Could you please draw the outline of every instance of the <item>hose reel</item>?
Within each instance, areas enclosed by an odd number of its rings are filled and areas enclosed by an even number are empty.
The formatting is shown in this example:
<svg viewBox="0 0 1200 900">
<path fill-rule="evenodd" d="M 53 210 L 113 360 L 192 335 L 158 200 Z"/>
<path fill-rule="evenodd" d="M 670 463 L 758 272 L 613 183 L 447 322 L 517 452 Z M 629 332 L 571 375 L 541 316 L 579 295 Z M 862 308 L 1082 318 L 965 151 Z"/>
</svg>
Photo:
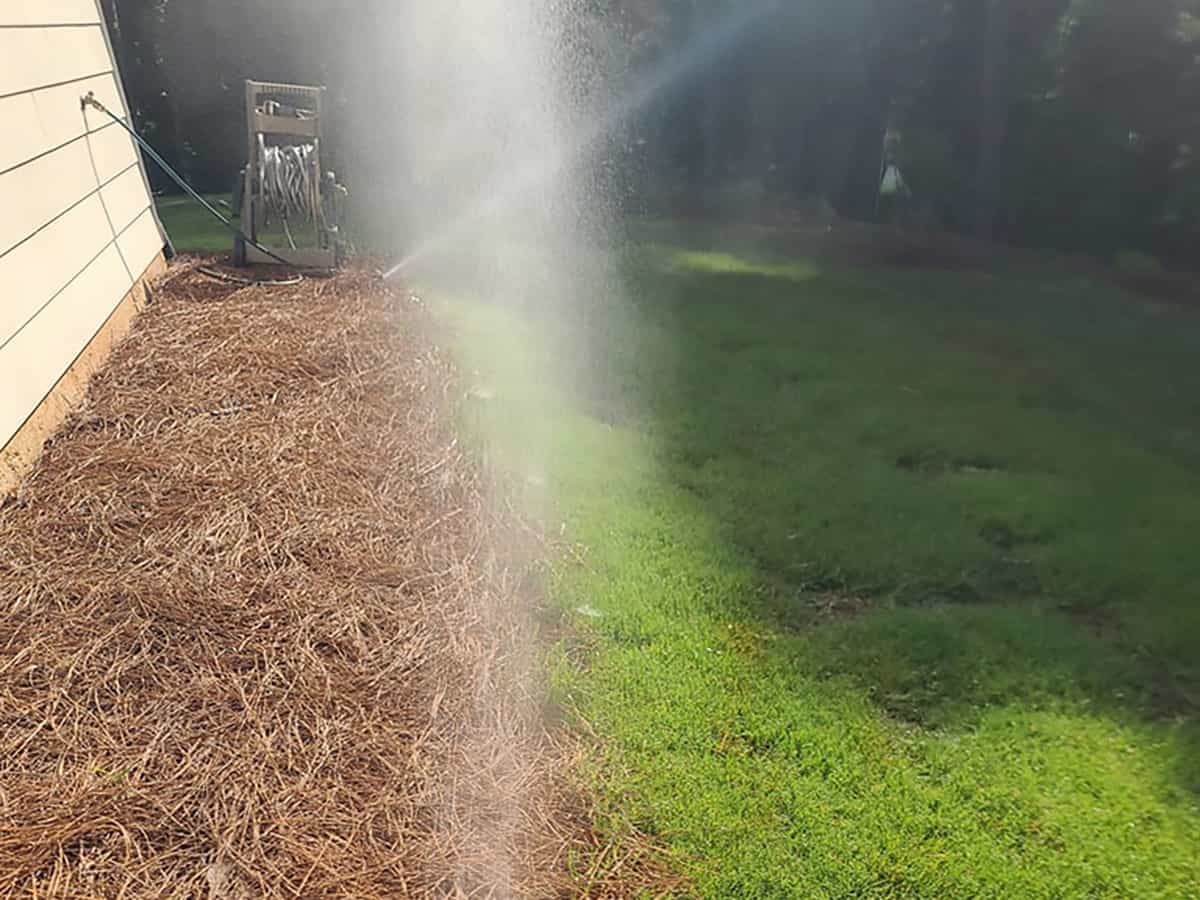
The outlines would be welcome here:
<svg viewBox="0 0 1200 900">
<path fill-rule="evenodd" d="M 234 260 L 237 265 L 278 262 L 277 257 L 303 268 L 332 268 L 343 261 L 347 247 L 341 229 L 346 189 L 337 183 L 335 173 L 323 171 L 321 163 L 322 109 L 325 88 L 246 80 L 247 140 L 247 165 L 241 173 L 235 195 L 234 210 L 242 215 L 243 231 L 258 244 L 267 246 L 272 252 L 270 258 L 242 238 L 235 239 Z M 271 246 L 273 236 L 276 243 L 283 238 L 288 246 Z"/>
</svg>

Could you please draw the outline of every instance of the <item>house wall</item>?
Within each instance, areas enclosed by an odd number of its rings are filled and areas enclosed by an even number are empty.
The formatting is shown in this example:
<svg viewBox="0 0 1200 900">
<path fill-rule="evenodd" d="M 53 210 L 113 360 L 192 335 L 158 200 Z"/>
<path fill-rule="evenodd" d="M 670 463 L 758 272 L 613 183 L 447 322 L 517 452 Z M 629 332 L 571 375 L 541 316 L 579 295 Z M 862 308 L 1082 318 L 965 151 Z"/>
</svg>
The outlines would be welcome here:
<svg viewBox="0 0 1200 900">
<path fill-rule="evenodd" d="M 0 492 L 27 466 L 41 440 L 55 429 L 71 404 L 55 390 L 74 396 L 104 355 L 89 345 L 110 345 L 127 324 L 139 281 L 161 263 L 163 240 L 139 156 L 130 137 L 95 108 L 81 109 L 80 98 L 90 90 L 115 114 L 125 116 L 125 106 L 97 0 L 0 0 Z"/>
</svg>

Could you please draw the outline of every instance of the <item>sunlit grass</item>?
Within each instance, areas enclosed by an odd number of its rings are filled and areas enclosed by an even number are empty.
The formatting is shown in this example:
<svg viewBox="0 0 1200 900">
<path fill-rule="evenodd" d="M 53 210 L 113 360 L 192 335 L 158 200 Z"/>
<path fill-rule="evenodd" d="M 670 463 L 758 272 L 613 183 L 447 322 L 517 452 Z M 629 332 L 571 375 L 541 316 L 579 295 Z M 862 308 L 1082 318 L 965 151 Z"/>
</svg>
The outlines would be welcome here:
<svg viewBox="0 0 1200 900">
<path fill-rule="evenodd" d="M 710 251 L 673 251 L 666 255 L 671 267 L 680 271 L 715 274 L 759 275 L 800 281 L 816 277 L 820 269 L 806 261 L 793 261 L 785 263 L 774 263 L 761 260 L 752 260 L 729 253 Z"/>
</svg>

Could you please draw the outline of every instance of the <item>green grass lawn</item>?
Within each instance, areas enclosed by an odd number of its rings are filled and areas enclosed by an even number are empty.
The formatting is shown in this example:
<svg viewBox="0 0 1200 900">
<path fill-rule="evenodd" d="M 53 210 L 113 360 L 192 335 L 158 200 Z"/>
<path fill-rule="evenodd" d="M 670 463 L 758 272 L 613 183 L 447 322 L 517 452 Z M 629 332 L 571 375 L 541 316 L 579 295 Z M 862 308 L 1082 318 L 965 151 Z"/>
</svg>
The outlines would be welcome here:
<svg viewBox="0 0 1200 900">
<path fill-rule="evenodd" d="M 223 254 L 232 251 L 234 235 L 214 219 L 210 213 L 189 197 L 181 195 L 156 198 L 156 207 L 177 251 L 182 252 Z M 269 248 L 287 248 L 286 233 L 277 221 L 262 231 L 258 239 Z M 207 195 L 206 200 L 235 225 L 240 227 L 240 218 L 234 217 L 229 206 L 230 196 L 226 194 Z M 313 246 L 317 241 L 310 229 L 294 228 L 293 237 L 299 246 Z"/>
<path fill-rule="evenodd" d="M 858 269 L 800 258 L 788 233 L 637 225 L 624 264 L 630 300 L 563 319 L 429 289 L 473 388 L 462 420 L 489 464 L 510 475 L 528 508 L 580 550 L 555 563 L 545 589 L 576 627 L 548 656 L 554 705 L 595 739 L 586 771 L 601 797 L 602 826 L 619 835 L 629 824 L 660 839 L 704 897 L 1187 897 L 1200 895 L 1200 672 L 1200 553 L 1200 315 L 1147 304 L 1083 278 L 1042 272 L 1003 276 Z"/>
<path fill-rule="evenodd" d="M 212 218 L 211 214 L 189 197 L 181 195 L 156 198 L 156 204 L 161 220 L 178 252 L 225 253 L 232 250 L 233 235 Z M 229 195 L 212 195 L 205 198 L 227 217 L 231 217 L 231 212 L 227 205 L 229 201 Z"/>
</svg>

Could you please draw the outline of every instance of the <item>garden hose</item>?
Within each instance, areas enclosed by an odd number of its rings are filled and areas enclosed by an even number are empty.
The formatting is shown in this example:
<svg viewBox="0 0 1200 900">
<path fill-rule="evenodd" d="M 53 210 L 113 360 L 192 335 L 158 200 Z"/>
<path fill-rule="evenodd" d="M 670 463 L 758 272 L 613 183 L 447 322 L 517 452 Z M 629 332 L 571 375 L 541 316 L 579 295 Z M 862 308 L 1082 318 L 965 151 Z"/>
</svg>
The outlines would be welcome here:
<svg viewBox="0 0 1200 900">
<path fill-rule="evenodd" d="M 253 240 L 221 213 L 191 186 L 158 154 L 156 150 L 122 119 L 109 110 L 89 91 L 81 100 L 81 109 L 91 106 L 103 113 L 128 133 L 134 140 L 163 170 L 170 178 L 194 200 L 202 206 L 228 230 L 234 235 L 278 263 L 291 268 L 296 268 L 292 263 Z"/>
</svg>

